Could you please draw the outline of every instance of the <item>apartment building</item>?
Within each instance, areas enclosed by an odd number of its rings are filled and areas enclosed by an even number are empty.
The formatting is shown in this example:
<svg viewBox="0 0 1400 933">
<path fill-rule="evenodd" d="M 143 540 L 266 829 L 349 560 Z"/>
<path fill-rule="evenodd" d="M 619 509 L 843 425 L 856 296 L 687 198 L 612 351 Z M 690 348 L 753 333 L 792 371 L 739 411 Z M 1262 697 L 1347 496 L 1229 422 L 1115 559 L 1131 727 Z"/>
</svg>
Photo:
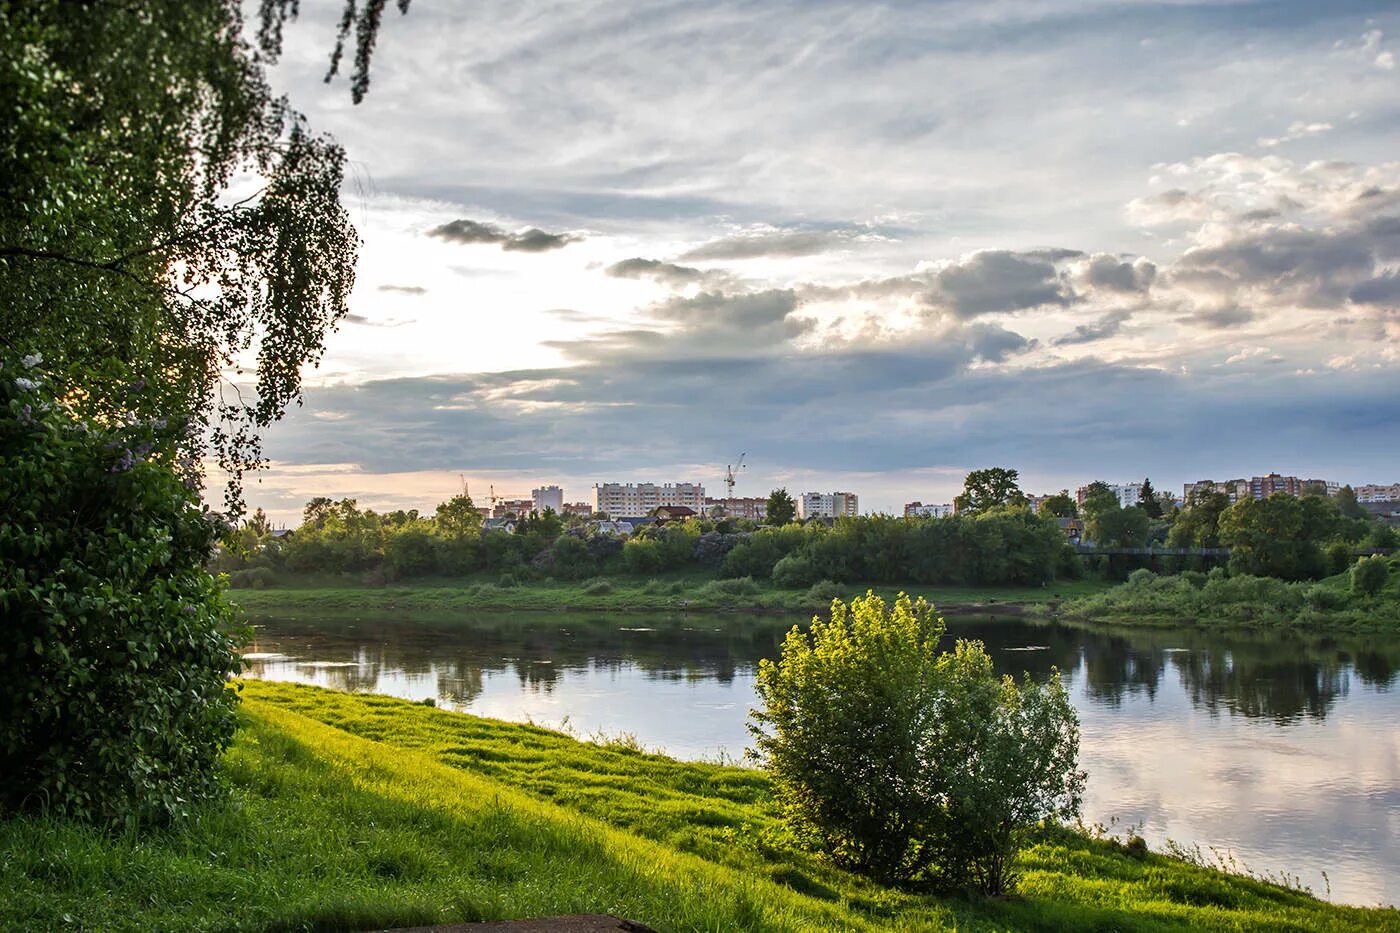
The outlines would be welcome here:
<svg viewBox="0 0 1400 933">
<path fill-rule="evenodd" d="M 1209 489 L 1226 494 L 1232 504 L 1247 498 L 1264 499 L 1275 494 L 1299 496 L 1312 492 L 1333 496 L 1340 488 L 1339 483 L 1322 479 L 1301 479 L 1295 476 L 1287 476 L 1276 473 L 1260 476 L 1254 476 L 1247 480 L 1240 478 L 1219 482 L 1204 480 L 1186 484 L 1183 488 L 1183 498 L 1188 499 L 1193 491 L 1200 489 Z"/>
<path fill-rule="evenodd" d="M 680 483 L 659 485 L 652 483 L 600 483 L 593 486 L 593 508 L 595 512 L 604 512 L 611 516 L 642 516 L 661 506 L 685 506 L 701 513 L 706 503 L 705 491 L 703 485 L 691 483 Z"/>
<path fill-rule="evenodd" d="M 926 505 L 919 501 L 905 503 L 903 515 L 907 518 L 941 518 L 951 516 L 955 511 L 954 505 L 950 503 L 940 504 L 930 504 Z"/>
<path fill-rule="evenodd" d="M 767 499 L 762 497 L 746 497 L 718 498 L 706 497 L 704 515 L 712 517 L 718 515 L 722 517 L 760 521 L 765 518 Z"/>
<path fill-rule="evenodd" d="M 564 508 L 564 497 L 562 488 L 556 485 L 549 485 L 531 490 L 533 508 L 536 512 L 543 513 L 546 508 L 552 509 L 556 514 L 563 514 Z"/>
<path fill-rule="evenodd" d="M 1117 485 L 1107 484 L 1109 489 L 1113 492 L 1118 499 L 1121 508 L 1127 508 L 1135 505 L 1142 500 L 1143 483 L 1127 483 Z M 1088 490 L 1088 485 L 1076 489 L 1076 500 L 1078 505 L 1082 506 Z"/>
<path fill-rule="evenodd" d="M 534 499 L 499 499 L 492 508 L 489 517 L 493 519 L 503 519 L 511 515 L 519 518 L 530 515 L 535 509 Z"/>
<path fill-rule="evenodd" d="M 592 505 L 586 502 L 577 502 L 575 503 L 564 503 L 562 511 L 564 515 L 569 516 L 571 515 L 586 518 L 592 515 L 593 510 Z"/>
<path fill-rule="evenodd" d="M 1355 491 L 1358 502 L 1400 502 L 1400 483 L 1386 485 L 1368 484 L 1355 487 Z"/>
<path fill-rule="evenodd" d="M 830 493 L 808 492 L 802 494 L 797 501 L 798 517 L 803 519 L 816 518 L 854 517 L 859 514 L 857 494 L 847 492 L 834 492 Z"/>
</svg>

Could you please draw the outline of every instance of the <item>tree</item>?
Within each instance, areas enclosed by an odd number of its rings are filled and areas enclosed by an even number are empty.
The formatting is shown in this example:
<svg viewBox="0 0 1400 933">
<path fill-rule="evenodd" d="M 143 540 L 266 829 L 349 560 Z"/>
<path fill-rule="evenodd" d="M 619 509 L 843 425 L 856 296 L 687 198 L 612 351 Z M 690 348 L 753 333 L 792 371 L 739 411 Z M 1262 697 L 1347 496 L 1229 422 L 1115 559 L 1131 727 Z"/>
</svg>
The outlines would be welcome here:
<svg viewBox="0 0 1400 933">
<path fill-rule="evenodd" d="M 79 418 L 32 359 L 28 366 L 0 354 L 0 516 L 0 597 L 6 633 L 0 648 L 0 812 L 28 809 L 81 818 L 121 828 L 184 816 L 193 802 L 217 788 L 216 764 L 235 731 L 236 694 L 226 683 L 242 666 L 234 642 L 234 611 L 206 567 L 216 537 L 228 530 L 161 456 L 169 426 L 148 422 L 110 424 Z"/>
<path fill-rule="evenodd" d="M 1371 515 L 1359 502 L 1353 487 L 1344 484 L 1338 491 L 1333 498 L 1334 503 L 1341 515 L 1349 519 L 1370 520 Z"/>
<path fill-rule="evenodd" d="M 462 493 L 437 506 L 434 520 L 439 534 L 448 539 L 460 539 L 479 536 L 482 523 L 482 514 L 474 505 L 469 495 Z"/>
<path fill-rule="evenodd" d="M 954 499 L 957 511 L 977 514 L 1000 506 L 1025 504 L 1026 499 L 1018 485 L 1019 471 L 997 467 L 972 471 L 966 476 L 964 491 Z"/>
<path fill-rule="evenodd" d="M 767 499 L 765 509 L 765 519 L 768 523 L 779 526 L 788 524 L 793 521 L 796 515 L 796 506 L 793 497 L 787 492 L 786 488 L 780 488 L 772 491 Z"/>
<path fill-rule="evenodd" d="M 0 126 L 0 296 L 4 341 L 19 355 L 37 354 L 81 415 L 98 418 L 166 418 L 192 478 L 207 443 L 231 477 L 227 498 L 233 511 L 241 511 L 241 476 L 262 461 L 258 435 L 300 396 L 302 366 L 317 363 L 326 336 L 346 312 L 359 241 L 339 200 L 345 154 L 330 138 L 313 134 L 285 99 L 273 95 L 263 71 L 280 53 L 283 24 L 297 13 L 295 0 L 263 0 L 256 40 L 245 40 L 241 4 L 235 0 L 127 4 L 72 0 L 0 4 L 0 96 L 15 104 Z M 331 69 L 336 71 L 352 25 L 356 31 L 352 90 L 358 101 L 367 86 L 369 60 L 384 4 L 347 1 Z M 228 368 L 241 375 L 252 358 L 246 390 L 222 378 Z"/>
<path fill-rule="evenodd" d="M 1160 519 L 1163 515 L 1163 508 L 1156 491 L 1152 486 L 1150 478 L 1145 478 L 1143 482 L 1139 500 L 1137 506 L 1143 510 L 1149 518 Z"/>
<path fill-rule="evenodd" d="M 870 593 L 848 605 L 833 600 L 829 619 L 815 618 L 808 633 L 794 627 L 785 639 L 779 661 L 761 661 L 756 687 L 761 707 L 751 712 L 758 759 L 769 769 L 782 813 L 797 835 L 843 865 L 889 882 L 933 876 L 953 885 L 971 884 L 993 894 L 1008 890 L 1014 882 L 1010 864 L 1027 829 L 1043 820 L 1077 816 L 1085 776 L 1077 770 L 1078 722 L 1057 675 L 1045 686 L 997 678 L 981 643 L 959 642 L 954 654 L 937 653 L 944 626 L 926 602 L 901 595 L 892 606 Z"/>
<path fill-rule="evenodd" d="M 1374 596 L 1384 588 L 1389 576 L 1389 559 L 1380 555 L 1372 555 L 1359 559 L 1352 567 L 1350 573 L 1351 588 L 1357 595 Z"/>
<path fill-rule="evenodd" d="M 1331 501 L 1318 497 L 1297 497 L 1279 493 L 1264 499 L 1247 498 L 1236 503 L 1221 515 L 1218 527 L 1221 543 L 1232 548 L 1229 565 L 1233 572 L 1295 580 L 1313 578 L 1322 575 L 1326 568 L 1320 545 L 1331 533 L 1339 516 Z"/>
<path fill-rule="evenodd" d="M 1060 518 L 1078 518 L 1078 510 L 1076 501 L 1065 489 L 1054 495 L 1049 496 L 1041 502 L 1039 513 L 1043 515 Z"/>
</svg>

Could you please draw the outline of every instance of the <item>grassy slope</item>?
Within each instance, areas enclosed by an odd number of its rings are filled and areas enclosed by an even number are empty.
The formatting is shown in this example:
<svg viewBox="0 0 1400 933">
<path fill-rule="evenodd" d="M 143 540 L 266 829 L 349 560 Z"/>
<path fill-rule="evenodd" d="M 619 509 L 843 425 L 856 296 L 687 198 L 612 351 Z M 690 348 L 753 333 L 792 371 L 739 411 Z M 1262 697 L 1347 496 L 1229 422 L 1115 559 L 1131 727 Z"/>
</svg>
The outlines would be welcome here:
<svg viewBox="0 0 1400 933">
<path fill-rule="evenodd" d="M 1286 583 L 1272 579 L 1246 578 L 1196 589 L 1181 577 L 1162 577 L 1139 584 L 1129 583 L 1070 599 L 1056 608 L 1057 613 L 1067 619 L 1120 625 L 1197 626 L 1249 628 L 1292 628 L 1312 630 L 1400 633 L 1400 558 L 1391 558 L 1391 574 L 1383 590 L 1373 597 L 1353 594 L 1349 573 L 1345 572 L 1313 583 Z"/>
<path fill-rule="evenodd" d="M 339 929 L 592 911 L 616 911 L 664 930 L 1029 929 L 1400 930 L 1400 913 L 1332 907 L 1290 890 L 1153 856 L 1134 861 L 1109 843 L 1065 833 L 1038 843 L 1023 855 L 1022 897 L 995 901 L 944 900 L 878 888 L 789 849 L 768 807 L 768 786 L 759 772 L 645 755 L 624 746 L 597 746 L 538 728 L 480 719 L 384 698 L 257 682 L 246 687 L 245 725 L 227 759 L 234 805 L 207 812 L 182 831 L 111 841 L 78 828 L 30 819 L 0 823 L 0 927 L 23 929 Z"/>
<path fill-rule="evenodd" d="M 610 580 L 605 588 L 572 582 L 528 583 L 503 589 L 489 582 L 435 581 L 373 588 L 349 582 L 334 582 L 327 585 L 289 585 L 263 590 L 242 589 L 231 591 L 232 598 L 253 614 L 277 611 L 436 611 L 474 609 L 598 610 L 756 609 L 774 611 L 814 611 L 828 607 L 831 595 L 780 589 L 764 582 L 750 586 L 736 581 L 713 581 L 708 578 L 688 576 L 649 581 L 621 579 Z M 941 608 L 1033 603 L 1094 594 L 1112 585 L 1098 581 L 1064 581 L 1045 587 L 933 587 L 918 585 L 851 585 L 838 587 L 844 598 L 873 589 L 890 599 L 900 591 L 923 596 Z"/>
</svg>

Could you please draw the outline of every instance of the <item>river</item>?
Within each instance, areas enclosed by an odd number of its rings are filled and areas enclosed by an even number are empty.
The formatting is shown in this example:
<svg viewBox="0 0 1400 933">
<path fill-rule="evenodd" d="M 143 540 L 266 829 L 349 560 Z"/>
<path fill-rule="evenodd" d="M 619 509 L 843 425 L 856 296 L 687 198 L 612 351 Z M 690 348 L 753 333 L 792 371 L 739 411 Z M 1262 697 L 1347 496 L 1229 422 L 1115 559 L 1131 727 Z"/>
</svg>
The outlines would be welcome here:
<svg viewBox="0 0 1400 933">
<path fill-rule="evenodd" d="M 1400 903 L 1400 638 L 1223 633 L 1183 629 L 1104 630 L 1006 618 L 950 618 L 949 638 L 981 638 L 1002 671 L 1045 676 L 1056 667 L 1065 678 L 1082 723 L 1081 766 L 1090 773 L 1083 816 L 1116 832 L 1135 827 L 1155 849 L 1172 840 L 1260 873 L 1284 873 L 1334 901 L 1366 905 Z M 422 699 L 475 714 L 562 728 L 581 736 L 630 734 L 648 748 L 683 758 L 740 760 L 748 740 L 746 722 L 758 660 L 773 656 L 793 619 L 733 614 L 476 613 L 447 618 L 260 618 L 247 653 L 251 676 Z"/>
</svg>

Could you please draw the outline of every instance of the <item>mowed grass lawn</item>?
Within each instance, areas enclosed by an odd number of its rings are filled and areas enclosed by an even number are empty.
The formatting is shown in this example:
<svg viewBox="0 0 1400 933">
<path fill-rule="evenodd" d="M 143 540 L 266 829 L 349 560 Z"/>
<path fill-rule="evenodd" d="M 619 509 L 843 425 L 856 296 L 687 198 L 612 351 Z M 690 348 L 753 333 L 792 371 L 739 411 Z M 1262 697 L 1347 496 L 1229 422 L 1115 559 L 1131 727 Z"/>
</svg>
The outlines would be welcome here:
<svg viewBox="0 0 1400 933">
<path fill-rule="evenodd" d="M 1021 893 L 1005 900 L 945 898 L 878 887 L 793 849 L 772 813 L 768 783 L 759 771 L 647 755 L 624 744 L 596 745 L 543 729 L 482 719 L 383 697 L 345 694 L 297 685 L 248 682 L 241 730 L 224 763 L 231 800 L 206 809 L 181 828 L 111 838 L 74 825 L 31 817 L 0 822 L 0 928 L 20 930 L 343 930 L 590 912 L 612 912 L 667 930 L 1400 930 L 1400 912 L 1333 906 L 1288 889 L 1152 855 L 1134 860 L 1112 843 L 1069 832 L 1050 833 L 1023 853 Z"/>
</svg>

